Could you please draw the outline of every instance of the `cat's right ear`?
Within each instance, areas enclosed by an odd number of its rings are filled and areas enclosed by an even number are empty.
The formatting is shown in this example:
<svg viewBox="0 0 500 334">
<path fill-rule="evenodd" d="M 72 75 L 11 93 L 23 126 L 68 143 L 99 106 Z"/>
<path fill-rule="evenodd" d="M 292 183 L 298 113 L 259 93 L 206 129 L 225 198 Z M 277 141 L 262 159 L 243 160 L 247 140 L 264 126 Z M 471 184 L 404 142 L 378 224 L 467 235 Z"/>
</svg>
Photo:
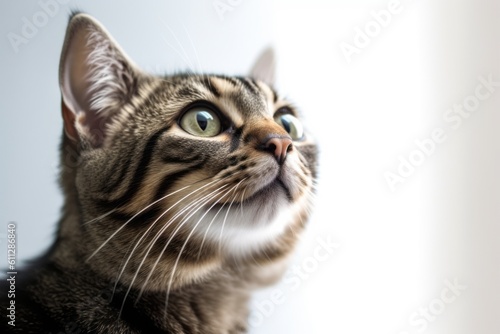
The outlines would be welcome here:
<svg viewBox="0 0 500 334">
<path fill-rule="evenodd" d="M 62 111 L 66 136 L 72 140 L 93 147 L 100 147 L 105 141 L 109 123 L 131 96 L 133 90 L 137 83 L 138 70 L 121 49 L 101 24 L 87 14 L 77 14 L 71 17 L 67 30 L 60 61 L 59 78 L 62 97 Z"/>
<path fill-rule="evenodd" d="M 251 70 L 250 76 L 253 78 L 261 81 L 272 86 L 275 82 L 276 60 L 274 49 L 271 47 L 269 47 L 263 51 L 253 66 Z"/>
</svg>

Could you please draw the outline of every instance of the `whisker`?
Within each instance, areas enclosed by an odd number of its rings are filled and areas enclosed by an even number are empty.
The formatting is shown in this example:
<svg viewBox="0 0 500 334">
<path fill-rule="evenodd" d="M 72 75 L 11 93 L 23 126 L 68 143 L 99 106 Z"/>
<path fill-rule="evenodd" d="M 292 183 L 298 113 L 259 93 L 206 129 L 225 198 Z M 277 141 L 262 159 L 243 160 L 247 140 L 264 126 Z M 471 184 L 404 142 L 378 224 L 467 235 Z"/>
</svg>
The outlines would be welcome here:
<svg viewBox="0 0 500 334">
<path fill-rule="evenodd" d="M 223 251 L 222 250 L 222 236 L 224 228 L 229 212 L 236 197 L 234 197 L 231 202 L 227 210 L 221 229 L 220 235 L 219 252 Z M 247 179 L 248 178 L 244 178 L 236 185 L 234 190 L 233 193 L 233 194 L 235 193 L 237 188 L 241 183 Z"/>
<path fill-rule="evenodd" d="M 169 26 L 165 21 L 162 21 L 163 24 L 169 31 L 174 38 L 182 52 L 182 54 L 178 52 L 174 49 L 181 58 L 185 61 L 192 72 L 194 73 L 196 72 L 196 68 L 195 67 L 189 58 L 189 57 L 186 51 L 180 42 L 175 33 Z M 173 48 L 167 41 L 166 43 L 172 48 Z"/>
<path fill-rule="evenodd" d="M 87 261 L 89 260 L 99 252 L 107 243 L 129 223 L 136 217 L 141 213 L 148 209 L 150 207 L 170 196 L 171 196 L 180 191 L 190 186 L 185 187 L 166 195 L 150 204 L 144 208 L 136 214 L 125 223 L 118 228 L 109 238 L 105 240 L 105 242 L 98 247 L 97 250 L 92 253 L 86 260 Z"/>
<path fill-rule="evenodd" d="M 218 215 L 224 207 L 226 204 L 227 203 L 223 203 L 212 219 L 205 231 L 205 233 L 201 243 L 197 258 L 197 262 L 199 260 L 204 243 L 207 236 L 208 231 Z M 228 194 L 232 189 L 232 188 L 228 190 L 227 190 L 225 195 L 223 197 Z"/>
<path fill-rule="evenodd" d="M 194 73 L 192 64 L 191 64 L 189 60 L 185 59 L 183 55 L 174 47 L 171 45 L 165 37 L 162 37 L 163 40 L 167 46 L 169 46 L 180 58 L 184 60 L 184 61 L 188 67 L 188 69 L 192 72 L 190 73 Z"/>
<path fill-rule="evenodd" d="M 120 316 L 122 311 L 129 293 L 130 293 L 132 287 L 145 261 L 153 246 L 159 238 L 159 237 L 169 225 L 173 222 L 174 216 L 167 223 L 156 235 L 154 239 L 150 243 L 148 249 L 139 266 L 135 273 L 135 274 L 125 295 L 120 312 Z M 201 187 L 193 191 L 179 200 L 160 215 L 152 224 L 152 226 L 156 224 L 165 214 L 186 198 L 191 195 L 198 192 L 202 189 L 215 182 L 219 182 L 224 179 L 216 179 Z M 126 266 L 132 255 L 131 253 L 125 265 Z M 150 275 L 149 274 L 146 280 L 146 284 L 149 279 Z M 122 270 L 120 275 L 122 275 L 124 271 L 125 267 Z M 187 210 L 188 206 L 182 210 Z M 117 280 L 115 287 L 118 282 Z M 142 288 L 141 291 L 142 294 Z"/>
<path fill-rule="evenodd" d="M 245 188 L 242 193 L 241 199 L 240 202 L 240 214 L 243 219 L 244 212 L 243 214 L 243 205 L 245 193 L 247 189 L 248 188 Z"/>
<path fill-rule="evenodd" d="M 201 63 L 201 61 L 194 43 L 189 33 L 184 24 L 182 24 L 183 29 L 185 32 L 187 36 L 191 46 L 195 54 L 199 69 L 200 72 L 203 72 L 203 67 Z"/>
<path fill-rule="evenodd" d="M 172 282 L 180 259 L 183 251 L 184 251 L 185 247 L 190 239 L 194 232 L 197 227 L 208 213 L 222 198 L 228 194 L 228 192 L 226 192 L 223 197 L 214 202 L 210 208 L 205 211 L 205 212 L 198 221 L 192 229 L 185 241 L 179 252 L 179 254 L 176 259 L 170 278 L 168 286 L 167 291 L 165 306 L 165 318 L 166 316 L 166 312 L 168 307 L 168 303 L 171 287 Z M 220 191 L 219 193 L 212 197 L 212 198 L 220 194 Z"/>
<path fill-rule="evenodd" d="M 202 189 L 219 180 L 215 180 L 205 185 L 200 188 L 196 189 L 183 197 L 171 206 L 165 211 L 151 224 L 133 249 L 124 265 L 121 270 L 120 274 L 118 277 L 118 279 L 115 284 L 115 287 L 121 277 L 127 265 L 134 253 L 139 244 L 146 235 L 166 213 L 172 209 L 186 198 Z M 174 194 L 191 186 L 197 183 L 198 182 L 196 182 L 192 184 L 192 185 L 184 187 L 171 194 Z M 155 201 L 154 203 L 151 204 L 155 204 Z"/>
<path fill-rule="evenodd" d="M 182 227 L 187 221 L 190 218 L 205 204 L 209 202 L 212 198 L 218 195 L 218 194 L 212 196 L 212 194 L 227 186 L 226 184 L 199 199 L 194 203 L 190 205 L 191 207 L 196 206 L 188 212 L 189 217 L 184 217 L 176 228 L 163 248 L 148 275 L 140 290 L 137 300 L 141 297 L 146 285 L 159 262 L 165 251 L 176 234 Z M 148 251 L 149 252 L 160 236 L 166 229 L 174 220 L 173 217 L 166 226 L 161 229 L 155 238 L 150 244 Z M 209 196 L 208 200 L 204 200 Z M 198 205 L 196 205 L 201 202 L 204 202 Z M 188 210 L 183 210 L 184 212 Z"/>
<path fill-rule="evenodd" d="M 103 218 L 104 218 L 117 210 L 116 208 L 114 209 L 113 209 L 102 215 L 92 219 L 82 224 L 82 225 L 86 225 L 99 220 Z"/>
</svg>

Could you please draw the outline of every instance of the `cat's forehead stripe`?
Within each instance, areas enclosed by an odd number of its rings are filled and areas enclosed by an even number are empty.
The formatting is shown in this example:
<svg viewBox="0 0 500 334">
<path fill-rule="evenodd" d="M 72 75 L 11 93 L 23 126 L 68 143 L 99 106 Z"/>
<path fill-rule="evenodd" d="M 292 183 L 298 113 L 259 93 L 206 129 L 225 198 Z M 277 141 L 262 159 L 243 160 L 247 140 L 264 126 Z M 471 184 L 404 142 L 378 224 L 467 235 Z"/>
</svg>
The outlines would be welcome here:
<svg viewBox="0 0 500 334">
<path fill-rule="evenodd" d="M 252 116 L 259 115 L 266 117 L 273 113 L 269 109 L 268 96 L 265 92 L 254 79 L 243 77 L 235 77 L 234 79 L 238 81 L 240 85 L 234 95 L 233 98 L 240 112 L 247 118 Z"/>
<path fill-rule="evenodd" d="M 273 90 L 268 86 L 255 80 L 241 77 L 233 77 L 213 76 L 211 81 L 212 85 L 222 93 L 223 97 L 221 100 L 226 100 L 235 106 L 237 108 L 231 108 L 231 110 L 237 110 L 240 115 L 245 118 L 256 114 L 257 113 L 266 116 L 271 116 L 274 110 L 269 110 L 269 104 L 272 106 L 275 100 L 277 101 L 277 96 Z M 242 95 L 242 90 L 245 92 Z"/>
<path fill-rule="evenodd" d="M 260 81 L 257 81 L 256 83 L 261 90 L 263 91 L 266 96 L 267 99 L 270 100 L 271 104 L 275 104 L 277 103 L 279 98 L 277 93 L 273 88 L 266 84 Z"/>
<path fill-rule="evenodd" d="M 241 77 L 236 77 L 236 79 L 238 79 L 242 85 L 246 90 L 248 92 L 252 95 L 258 98 L 261 97 L 260 90 L 259 88 L 253 80 L 247 78 Z"/>
<path fill-rule="evenodd" d="M 250 79 L 241 77 L 235 77 L 213 76 L 211 81 L 217 82 L 218 84 L 225 92 L 228 95 L 232 93 L 236 93 L 241 95 L 242 91 L 253 97 L 262 97 L 261 90 L 257 85 L 256 82 Z"/>
<path fill-rule="evenodd" d="M 211 94 L 213 94 L 216 98 L 220 98 L 222 96 L 221 92 L 212 82 L 211 78 L 209 77 L 203 76 L 200 80 L 200 82 L 204 87 L 205 88 L 209 90 Z"/>
<path fill-rule="evenodd" d="M 221 75 L 216 75 L 211 77 L 213 78 L 220 82 L 223 81 L 230 84 L 231 86 L 236 87 L 238 86 L 238 80 L 237 82 L 234 78 Z"/>
</svg>

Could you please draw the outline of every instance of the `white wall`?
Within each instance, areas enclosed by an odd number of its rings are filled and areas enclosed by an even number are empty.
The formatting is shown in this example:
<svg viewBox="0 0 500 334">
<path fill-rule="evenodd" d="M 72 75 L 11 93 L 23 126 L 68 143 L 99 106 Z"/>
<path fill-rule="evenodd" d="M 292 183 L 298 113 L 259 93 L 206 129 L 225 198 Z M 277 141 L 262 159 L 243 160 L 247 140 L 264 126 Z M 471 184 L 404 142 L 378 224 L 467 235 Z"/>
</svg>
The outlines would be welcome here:
<svg viewBox="0 0 500 334">
<path fill-rule="evenodd" d="M 498 282 L 500 268 L 498 264 L 499 182 L 500 149 L 498 106 L 500 91 L 494 92 L 456 129 L 442 117 L 448 110 L 474 94 L 480 76 L 487 77 L 490 73 L 500 80 L 498 6 L 498 1 L 422 1 L 400 0 L 400 7 L 390 7 L 391 0 L 355 1 L 241 1 L 220 20 L 211 0 L 174 2 L 127 2 L 127 6 L 100 2 L 74 0 L 65 6 L 16 54 L 6 38 L 7 32 L 20 32 L 23 16 L 29 17 L 41 9 L 37 3 L 1 2 L 0 7 L 1 24 L 0 137 L 2 164 L 0 202 L 0 222 L 17 221 L 20 257 L 26 260 L 44 249 L 51 241 L 62 199 L 56 186 L 57 147 L 61 130 L 57 76 L 58 59 L 69 9 L 81 9 L 101 20 L 134 60 L 148 70 L 168 72 L 190 68 L 230 74 L 245 73 L 260 50 L 274 42 L 279 58 L 278 87 L 302 109 L 308 128 L 315 134 L 321 147 L 321 173 L 316 211 L 290 271 L 279 285 L 254 296 L 251 333 L 473 333 L 490 334 L 499 331 Z M 397 173 L 401 158 L 418 158 L 419 143 L 425 143 L 441 128 L 443 141 L 435 144 L 431 154 L 392 190 L 384 177 L 387 172 Z M 396 14 L 348 60 L 340 49 L 354 43 L 358 28 L 377 27 L 372 13 L 389 8 Z M 467 287 L 457 296 L 446 292 L 447 280 Z M 333 241 L 331 252 L 318 259 L 318 247 Z"/>
</svg>

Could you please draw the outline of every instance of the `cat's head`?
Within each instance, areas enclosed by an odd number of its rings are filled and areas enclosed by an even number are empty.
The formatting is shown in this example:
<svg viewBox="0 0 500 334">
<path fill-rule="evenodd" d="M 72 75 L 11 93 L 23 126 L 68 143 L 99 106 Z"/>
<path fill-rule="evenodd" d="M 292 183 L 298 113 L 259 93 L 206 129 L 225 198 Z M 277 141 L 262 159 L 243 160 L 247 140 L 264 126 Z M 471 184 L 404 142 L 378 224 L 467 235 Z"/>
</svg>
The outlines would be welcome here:
<svg viewBox="0 0 500 334">
<path fill-rule="evenodd" d="M 273 77 L 274 57 L 270 51 L 263 54 L 249 77 L 184 74 L 160 77 L 147 74 L 138 69 L 99 23 L 86 14 L 76 14 L 70 20 L 61 57 L 60 80 L 64 125 L 63 158 L 63 186 L 68 197 L 66 206 L 78 215 L 78 247 L 94 268 L 115 279 L 119 276 L 121 282 L 148 289 L 162 289 L 170 281 L 177 282 L 199 277 L 227 261 L 273 261 L 283 258 L 290 250 L 307 217 L 316 173 L 316 146 L 304 129 L 295 108 L 275 91 L 268 81 Z M 76 152 L 78 164 L 69 164 L 65 158 L 69 151 Z"/>
</svg>

